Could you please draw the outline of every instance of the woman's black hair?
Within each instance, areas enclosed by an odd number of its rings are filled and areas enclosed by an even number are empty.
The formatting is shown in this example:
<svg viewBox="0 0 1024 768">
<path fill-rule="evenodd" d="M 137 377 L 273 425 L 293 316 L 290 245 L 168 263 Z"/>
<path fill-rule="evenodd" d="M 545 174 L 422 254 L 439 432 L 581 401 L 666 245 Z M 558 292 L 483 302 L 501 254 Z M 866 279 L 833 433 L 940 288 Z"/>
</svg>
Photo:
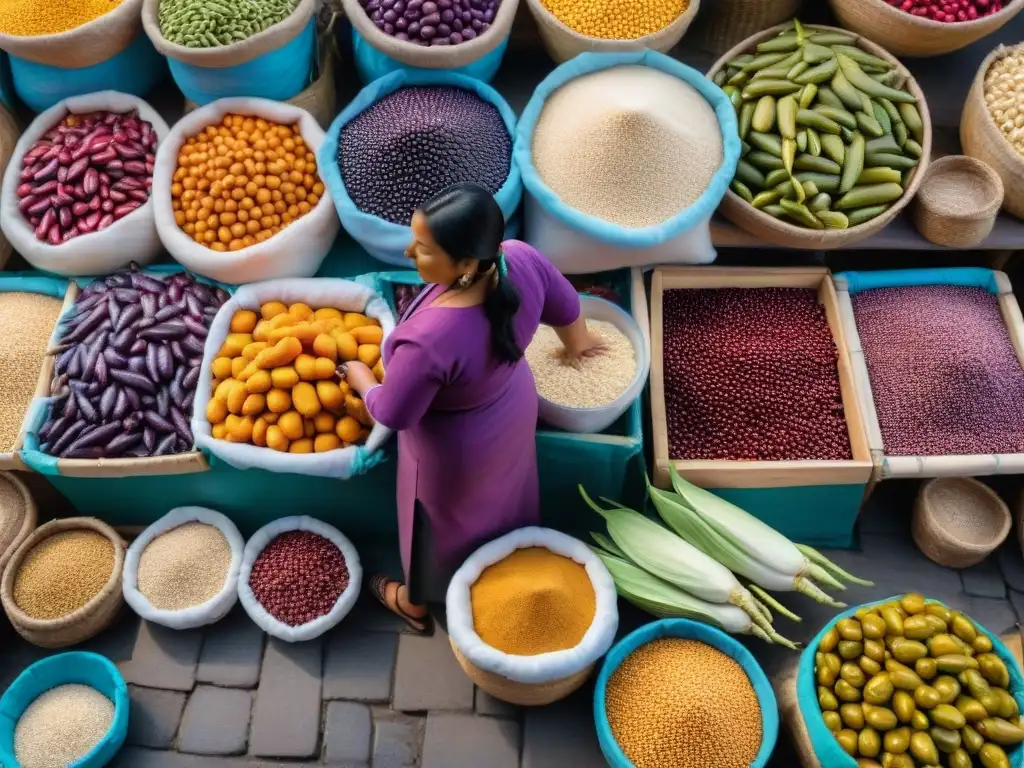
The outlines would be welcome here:
<svg viewBox="0 0 1024 768">
<path fill-rule="evenodd" d="M 497 265 L 505 226 L 503 213 L 491 194 L 482 186 L 469 182 L 461 182 L 448 187 L 429 199 L 419 208 L 436 243 L 456 262 L 469 258 L 478 259 L 478 275 L 483 275 Z M 517 362 L 524 354 L 515 341 L 513 319 L 520 305 L 520 297 L 516 288 L 498 267 L 495 286 L 487 293 L 483 307 L 491 325 L 493 351 L 500 361 L 509 364 Z"/>
</svg>

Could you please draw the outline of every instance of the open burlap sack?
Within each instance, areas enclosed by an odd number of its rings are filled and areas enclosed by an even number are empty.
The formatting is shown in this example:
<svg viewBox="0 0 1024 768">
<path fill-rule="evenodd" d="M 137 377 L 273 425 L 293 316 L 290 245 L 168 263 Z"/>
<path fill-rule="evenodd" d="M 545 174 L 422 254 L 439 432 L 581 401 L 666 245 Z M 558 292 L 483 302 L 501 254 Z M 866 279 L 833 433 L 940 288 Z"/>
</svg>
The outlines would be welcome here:
<svg viewBox="0 0 1024 768">
<path fill-rule="evenodd" d="M 796 665 L 777 678 L 773 685 L 778 700 L 784 726 L 788 731 L 795 747 L 800 763 L 801 768 L 824 768 L 814 753 L 813 747 L 798 705 L 796 685 Z"/>
<path fill-rule="evenodd" d="M 139 36 L 141 25 L 140 16 L 143 0 L 123 0 L 120 4 L 106 14 L 76 28 L 59 34 L 28 37 L 0 34 L 0 48 L 13 56 L 51 66 L 73 69 L 92 66 L 109 59 L 129 46 Z"/>
<path fill-rule="evenodd" d="M 0 177 L 1 179 L 12 157 L 20 134 L 20 128 L 13 115 L 0 105 Z M 13 252 L 13 248 L 0 231 L 0 269 L 2 269 Z"/>
</svg>

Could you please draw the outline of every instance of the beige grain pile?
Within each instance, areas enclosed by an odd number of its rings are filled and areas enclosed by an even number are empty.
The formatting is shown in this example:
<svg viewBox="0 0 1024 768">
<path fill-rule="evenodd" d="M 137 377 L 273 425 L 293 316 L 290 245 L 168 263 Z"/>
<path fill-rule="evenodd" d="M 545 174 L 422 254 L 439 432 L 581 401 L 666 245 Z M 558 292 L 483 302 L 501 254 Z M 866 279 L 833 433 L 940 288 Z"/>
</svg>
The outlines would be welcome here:
<svg viewBox="0 0 1024 768">
<path fill-rule="evenodd" d="M 608 347 L 601 354 L 583 358 L 577 368 L 566 363 L 564 347 L 552 327 L 545 325 L 539 327 L 525 354 L 534 376 L 538 393 L 544 400 L 560 405 L 578 408 L 600 407 L 612 402 L 631 384 L 636 374 L 637 367 L 634 350 L 630 341 L 616 326 L 609 322 L 588 320 L 587 327 L 593 333 L 601 337 Z"/>
<path fill-rule="evenodd" d="M 533 163 L 544 182 L 568 205 L 590 215 L 631 229 L 657 225 L 689 207 L 705 190 L 724 158 L 720 127 L 713 109 L 699 92 L 685 82 L 662 71 L 638 65 L 609 68 L 573 80 L 557 89 L 544 105 L 532 139 Z"/>
<path fill-rule="evenodd" d="M 113 722 L 114 704 L 98 691 L 89 686 L 77 684 L 67 684 L 50 689 L 34 700 L 17 721 L 14 737 L 15 756 L 22 768 L 65 768 L 80 759 L 102 740 Z"/>
<path fill-rule="evenodd" d="M 38 294 L 18 292 L 0 293 L 0 371 L 0 452 L 10 452 L 15 445 L 26 410 L 34 395 L 50 337 L 58 319 L 63 302 L 53 297 Z"/>
<path fill-rule="evenodd" d="M 26 504 L 19 488 L 4 476 L 0 474 L 0 557 L 2 557 L 6 550 L 19 534 L 24 523 L 25 518 Z"/>
<path fill-rule="evenodd" d="M 147 545 L 140 555 L 137 576 L 138 589 L 155 608 L 163 610 L 180 610 L 203 604 L 215 596 L 225 587 L 232 557 L 231 547 L 223 533 L 213 525 L 196 522 L 190 522 L 163 533 Z"/>
<path fill-rule="evenodd" d="M 973 211 L 986 207 L 992 199 L 992 186 L 977 174 L 963 170 L 945 170 L 926 180 L 920 193 L 930 206 L 944 209 L 952 212 Z"/>
</svg>

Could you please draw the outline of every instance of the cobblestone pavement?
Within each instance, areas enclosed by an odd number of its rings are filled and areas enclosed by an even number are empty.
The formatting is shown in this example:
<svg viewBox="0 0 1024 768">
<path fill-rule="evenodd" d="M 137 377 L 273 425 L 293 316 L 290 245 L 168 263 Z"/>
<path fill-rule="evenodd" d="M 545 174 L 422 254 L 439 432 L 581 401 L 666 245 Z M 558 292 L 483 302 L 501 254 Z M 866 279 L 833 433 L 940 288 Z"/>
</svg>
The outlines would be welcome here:
<svg viewBox="0 0 1024 768">
<path fill-rule="evenodd" d="M 127 613 L 118 624 L 83 646 L 117 661 L 131 689 L 131 722 L 127 745 L 115 763 L 116 768 L 270 768 L 274 766 L 336 766 L 343 768 L 597 768 L 605 765 L 597 746 L 592 717 L 592 689 L 588 686 L 564 702 L 543 709 L 519 710 L 478 691 L 461 671 L 440 628 L 432 639 L 403 633 L 404 624 L 367 599 L 362 601 L 342 625 L 316 641 L 292 645 L 266 638 L 239 608 L 223 621 L 204 630 L 179 632 L 148 624 Z M 861 519 L 859 551 L 830 553 L 836 561 L 856 574 L 875 578 L 876 588 L 848 590 L 846 600 L 860 602 L 915 589 L 959 607 L 997 634 L 1012 628 L 1024 611 L 1024 562 L 1015 536 L 1001 551 L 980 566 L 959 573 L 933 564 L 916 551 L 909 533 L 909 505 L 875 504 Z M 31 662 L 49 653 L 20 641 L 7 629 L 0 642 L 0 691 Z M 777 628 L 792 639 L 807 641 L 835 611 L 800 597 L 784 601 L 805 618 L 801 625 L 778 620 Z M 783 673 L 796 654 L 751 640 L 748 644 L 771 675 Z M 783 735 L 771 767 L 794 768 L 798 764 Z M 646 619 L 625 608 L 620 632 L 628 632 Z"/>
</svg>

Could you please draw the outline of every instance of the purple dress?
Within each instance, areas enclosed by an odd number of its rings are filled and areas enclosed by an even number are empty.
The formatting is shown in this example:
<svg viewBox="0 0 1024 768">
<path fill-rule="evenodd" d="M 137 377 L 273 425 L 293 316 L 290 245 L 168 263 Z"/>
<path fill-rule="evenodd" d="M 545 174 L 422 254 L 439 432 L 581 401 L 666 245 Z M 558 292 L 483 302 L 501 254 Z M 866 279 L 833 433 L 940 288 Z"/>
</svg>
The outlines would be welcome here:
<svg viewBox="0 0 1024 768">
<path fill-rule="evenodd" d="M 397 504 L 402 563 L 413 602 L 442 602 L 451 575 L 474 550 L 488 541 L 514 529 L 539 523 L 539 492 L 535 439 L 538 402 L 533 375 L 524 357 L 513 365 L 501 364 L 492 354 L 490 325 L 482 307 L 433 307 L 429 304 L 446 289 L 433 284 L 422 291 L 383 346 L 386 382 L 368 391 L 365 404 L 372 418 L 398 432 Z M 521 304 L 513 322 L 517 345 L 525 350 L 541 323 L 558 327 L 570 325 L 579 316 L 580 304 L 575 289 L 540 252 L 525 243 L 507 240 L 502 246 L 510 281 L 518 289 Z"/>
</svg>

